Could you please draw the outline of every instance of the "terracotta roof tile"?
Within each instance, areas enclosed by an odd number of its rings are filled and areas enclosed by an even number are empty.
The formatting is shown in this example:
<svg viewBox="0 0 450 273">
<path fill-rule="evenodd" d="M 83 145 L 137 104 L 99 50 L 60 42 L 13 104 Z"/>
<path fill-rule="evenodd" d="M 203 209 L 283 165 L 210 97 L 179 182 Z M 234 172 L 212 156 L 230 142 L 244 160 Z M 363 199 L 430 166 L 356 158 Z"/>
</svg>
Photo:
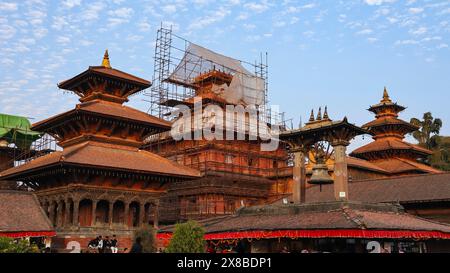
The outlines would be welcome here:
<svg viewBox="0 0 450 273">
<path fill-rule="evenodd" d="M 160 175 L 168 175 L 176 177 L 199 177 L 200 175 L 198 171 L 178 164 L 167 159 L 147 151 L 136 149 L 138 148 L 127 148 L 116 145 L 91 142 L 87 142 L 65 148 L 64 151 L 58 151 L 38 158 L 18 167 L 12 168 L 0 173 L 0 177 L 9 177 L 11 178 L 18 177 L 25 172 L 28 172 L 57 164 L 77 165 L 88 166 L 98 168 L 111 169 L 111 168 L 139 173 L 148 173 Z"/>
<path fill-rule="evenodd" d="M 53 228 L 45 213 L 42 209 L 35 195 L 29 192 L 18 191 L 0 190 L 0 232 L 20 232 L 53 231 Z"/>
<path fill-rule="evenodd" d="M 57 120 L 78 111 L 83 112 L 98 114 L 113 117 L 119 119 L 123 119 L 140 123 L 144 123 L 155 126 L 170 130 L 171 123 L 162 119 L 153 116 L 141 111 L 125 106 L 115 103 L 103 101 L 96 100 L 78 104 L 76 108 L 61 114 L 59 114 L 49 118 L 33 124 L 32 128 L 36 128 L 40 129 L 44 128 L 46 124 L 52 121 Z"/>
<path fill-rule="evenodd" d="M 372 127 L 387 125 L 391 125 L 392 124 L 397 125 L 401 125 L 412 128 L 410 129 L 412 130 L 416 130 L 419 128 L 418 127 L 412 124 L 394 117 L 381 117 L 363 125 L 362 128 L 366 129 L 370 129 Z"/>
<path fill-rule="evenodd" d="M 351 154 L 353 156 L 358 156 L 365 153 L 374 152 L 384 151 L 393 149 L 400 150 L 411 150 L 423 154 L 428 155 L 433 153 L 429 150 L 416 145 L 412 144 L 393 138 L 388 138 L 386 139 L 379 139 L 361 147 L 354 150 Z"/>
<path fill-rule="evenodd" d="M 398 202 L 402 203 L 419 202 L 450 200 L 450 173 L 443 173 L 439 174 L 429 174 L 409 176 L 403 176 L 392 178 L 374 179 L 349 182 L 349 198 L 356 201 L 373 203 L 386 202 Z M 334 200 L 334 189 L 332 185 L 322 185 L 322 192 L 317 185 L 306 189 L 306 202 L 321 202 Z"/>
<path fill-rule="evenodd" d="M 374 171 L 384 173 L 389 173 L 388 171 L 375 164 L 374 164 L 369 161 L 349 156 L 348 158 L 347 156 L 347 162 L 348 166 L 353 167 L 371 170 Z"/>
<path fill-rule="evenodd" d="M 385 159 L 373 162 L 372 163 L 389 172 L 392 174 L 415 171 L 426 173 L 441 173 L 443 172 L 434 168 L 418 162 L 411 160 L 403 158 L 399 158 L 395 158 Z"/>
</svg>

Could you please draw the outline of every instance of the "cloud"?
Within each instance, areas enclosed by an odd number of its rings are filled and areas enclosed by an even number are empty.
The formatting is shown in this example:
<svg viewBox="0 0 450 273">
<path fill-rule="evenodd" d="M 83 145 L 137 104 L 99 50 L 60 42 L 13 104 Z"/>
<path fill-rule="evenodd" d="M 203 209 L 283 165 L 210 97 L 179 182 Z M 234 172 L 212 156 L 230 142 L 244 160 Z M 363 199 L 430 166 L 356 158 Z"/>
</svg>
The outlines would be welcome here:
<svg viewBox="0 0 450 273">
<path fill-rule="evenodd" d="M 372 29 L 364 29 L 355 33 L 358 35 L 368 35 L 374 32 L 373 31 Z"/>
<path fill-rule="evenodd" d="M 198 29 L 203 28 L 214 23 L 221 21 L 228 15 L 232 12 L 224 7 L 222 7 L 207 16 L 205 16 L 197 19 L 189 25 L 188 29 Z"/>
<path fill-rule="evenodd" d="M 427 33 L 428 29 L 425 27 L 420 27 L 414 30 L 410 30 L 409 32 L 414 35 L 419 36 L 417 35 L 422 35 L 426 33 Z"/>
<path fill-rule="evenodd" d="M 418 14 L 423 12 L 425 10 L 422 8 L 409 8 L 409 12 L 412 14 Z"/>
<path fill-rule="evenodd" d="M 134 12 L 132 8 L 124 7 L 123 8 L 115 9 L 117 10 L 110 11 L 107 13 L 111 16 L 115 16 L 121 18 L 126 18 L 126 19 L 131 17 L 131 16 Z"/>
<path fill-rule="evenodd" d="M 3 2 L 1 3 L 0 4 L 0 11 L 16 11 L 18 9 L 17 4 L 18 3 Z"/>
<path fill-rule="evenodd" d="M 397 0 L 364 0 L 365 3 L 369 5 L 381 5 L 387 3 L 392 3 L 396 1 Z"/>
<path fill-rule="evenodd" d="M 256 13 L 261 13 L 269 9 L 269 6 L 266 1 L 259 3 L 254 2 L 246 3 L 244 4 L 244 8 L 245 8 Z"/>
<path fill-rule="evenodd" d="M 100 12 L 103 10 L 104 6 L 105 5 L 101 2 L 96 2 L 89 4 L 86 9 L 82 12 L 81 13 L 81 17 L 83 20 L 90 21 L 98 20 Z"/>
<path fill-rule="evenodd" d="M 81 0 L 64 0 L 62 4 L 66 7 L 70 9 L 76 6 L 79 6 L 81 4 Z"/>
</svg>

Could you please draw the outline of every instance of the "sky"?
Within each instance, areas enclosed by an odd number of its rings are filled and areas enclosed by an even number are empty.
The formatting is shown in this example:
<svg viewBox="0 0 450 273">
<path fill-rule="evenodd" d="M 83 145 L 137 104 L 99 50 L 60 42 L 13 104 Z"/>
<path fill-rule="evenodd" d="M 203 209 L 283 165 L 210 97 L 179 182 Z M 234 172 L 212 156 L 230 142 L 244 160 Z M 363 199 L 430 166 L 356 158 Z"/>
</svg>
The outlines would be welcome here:
<svg viewBox="0 0 450 273">
<path fill-rule="evenodd" d="M 78 101 L 76 96 L 58 89 L 57 83 L 78 74 L 91 65 L 100 65 L 104 50 L 108 48 L 112 67 L 151 80 L 153 75 L 153 60 L 156 31 L 161 25 L 172 26 L 174 33 L 196 43 L 228 56 L 252 62 L 259 58 L 261 52 L 267 52 L 269 60 L 269 103 L 278 106 L 297 125 L 300 119 L 307 120 L 311 109 L 327 105 L 332 119 L 341 119 L 346 115 L 350 122 L 361 125 L 373 119 L 373 115 L 365 109 L 379 102 L 385 85 L 393 100 L 407 107 L 400 118 L 422 117 L 423 113 L 430 111 L 444 122 L 441 134 L 450 136 L 450 1 L 438 0 L 306 0 L 280 0 L 276 1 L 262 0 L 64 0 L 60 1 L 38 0 L 1 0 L 0 5 L 0 112 L 29 117 L 34 122 L 73 108 Z M 133 96 L 128 104 L 143 111 L 149 108 L 144 95 Z"/>
</svg>

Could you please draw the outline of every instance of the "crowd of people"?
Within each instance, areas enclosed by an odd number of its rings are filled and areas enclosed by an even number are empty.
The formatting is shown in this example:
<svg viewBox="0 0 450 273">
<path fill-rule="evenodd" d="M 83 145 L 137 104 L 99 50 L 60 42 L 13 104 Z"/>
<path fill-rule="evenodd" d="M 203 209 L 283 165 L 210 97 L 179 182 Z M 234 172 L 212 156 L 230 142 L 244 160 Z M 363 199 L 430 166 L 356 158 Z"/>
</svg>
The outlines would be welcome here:
<svg viewBox="0 0 450 273">
<path fill-rule="evenodd" d="M 91 251 L 96 251 L 99 253 L 118 253 L 118 248 L 119 244 L 115 234 L 113 235 L 111 239 L 107 236 L 104 238 L 100 235 L 88 243 L 88 249 Z"/>
</svg>

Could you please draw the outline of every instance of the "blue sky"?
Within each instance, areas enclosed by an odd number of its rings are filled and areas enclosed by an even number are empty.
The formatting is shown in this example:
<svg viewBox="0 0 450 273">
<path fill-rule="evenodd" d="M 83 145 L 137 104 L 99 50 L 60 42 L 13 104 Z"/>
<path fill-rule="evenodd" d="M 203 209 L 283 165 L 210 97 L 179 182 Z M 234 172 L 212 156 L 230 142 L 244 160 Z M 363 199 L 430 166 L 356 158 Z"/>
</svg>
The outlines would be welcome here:
<svg viewBox="0 0 450 273">
<path fill-rule="evenodd" d="M 388 87 L 391 97 L 408 108 L 401 116 L 406 120 L 430 111 L 445 122 L 441 133 L 450 135 L 450 47 L 450 1 L 436 0 L 357 0 L 341 1 L 331 0 L 319 1 L 211 0 L 150 0 L 146 1 L 102 0 L 65 0 L 61 1 L 29 0 L 16 1 L 7 0 L 0 2 L 0 112 L 32 117 L 34 122 L 72 108 L 77 101 L 76 96 L 58 90 L 56 83 L 84 71 L 88 65 L 100 65 L 104 49 L 109 49 L 112 66 L 148 79 L 152 78 L 155 33 L 160 24 L 172 25 L 176 33 L 192 41 L 221 53 L 252 62 L 259 57 L 260 52 L 269 52 L 269 77 L 270 103 L 277 105 L 298 123 L 300 115 L 306 120 L 311 109 L 327 104 L 332 118 L 336 119 L 347 116 L 351 122 L 361 125 L 374 117 L 365 109 L 379 101 L 384 86 Z M 134 97 L 130 105 L 146 111 L 148 106 L 141 95 Z"/>
</svg>

